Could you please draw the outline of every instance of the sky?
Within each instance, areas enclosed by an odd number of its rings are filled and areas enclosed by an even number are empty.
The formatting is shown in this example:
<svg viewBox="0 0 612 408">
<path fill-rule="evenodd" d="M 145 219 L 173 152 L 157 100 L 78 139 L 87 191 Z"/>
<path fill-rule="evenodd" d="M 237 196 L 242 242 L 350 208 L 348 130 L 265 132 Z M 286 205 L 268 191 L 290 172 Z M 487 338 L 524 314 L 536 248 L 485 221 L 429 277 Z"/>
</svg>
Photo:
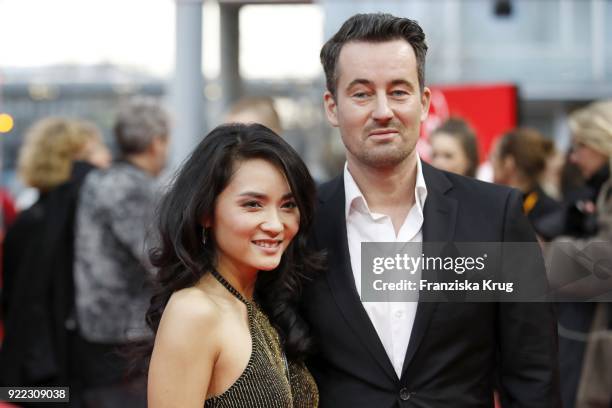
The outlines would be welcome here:
<svg viewBox="0 0 612 408">
<path fill-rule="evenodd" d="M 0 67 L 35 67 L 65 63 L 86 64 L 111 63 L 141 70 L 162 78 L 171 74 L 174 65 L 175 39 L 175 2 L 171 0 L 0 0 Z M 264 78 L 314 77 L 320 74 L 318 53 L 323 42 L 323 13 L 317 5 L 258 5 L 243 7 L 240 14 L 241 28 L 241 73 L 246 78 Z M 219 6 L 213 1 L 206 1 L 203 8 L 203 70 L 206 77 L 213 78 L 219 74 Z"/>
</svg>

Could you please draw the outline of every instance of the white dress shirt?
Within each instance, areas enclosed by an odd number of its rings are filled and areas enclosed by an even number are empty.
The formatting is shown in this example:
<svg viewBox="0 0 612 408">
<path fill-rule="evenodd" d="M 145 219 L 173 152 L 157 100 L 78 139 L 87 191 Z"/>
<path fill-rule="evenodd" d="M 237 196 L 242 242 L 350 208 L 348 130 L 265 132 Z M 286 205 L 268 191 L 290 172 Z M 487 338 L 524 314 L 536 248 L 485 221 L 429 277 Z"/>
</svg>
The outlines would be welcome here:
<svg viewBox="0 0 612 408">
<path fill-rule="evenodd" d="M 350 173 L 346 164 L 344 170 L 345 209 L 348 245 L 355 284 L 361 298 L 361 242 L 422 242 L 423 210 L 427 193 L 420 160 L 417 155 L 417 167 L 415 191 L 415 203 L 410 210 L 397 235 L 389 215 L 371 212 L 363 195 Z M 415 317 L 418 302 L 362 302 L 362 303 L 399 378 L 401 377 L 401 372 Z"/>
</svg>

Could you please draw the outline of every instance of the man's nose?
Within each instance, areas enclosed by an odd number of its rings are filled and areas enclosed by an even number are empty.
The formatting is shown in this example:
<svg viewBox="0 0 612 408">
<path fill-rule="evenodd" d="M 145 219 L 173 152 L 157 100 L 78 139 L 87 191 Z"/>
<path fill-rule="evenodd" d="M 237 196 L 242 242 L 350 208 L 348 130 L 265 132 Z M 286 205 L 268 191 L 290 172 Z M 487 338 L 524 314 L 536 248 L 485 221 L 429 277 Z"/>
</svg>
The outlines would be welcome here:
<svg viewBox="0 0 612 408">
<path fill-rule="evenodd" d="M 393 118 L 393 112 L 389 105 L 386 95 L 381 95 L 376 98 L 376 105 L 372 113 L 372 117 L 375 121 L 380 122 L 387 122 Z"/>
</svg>

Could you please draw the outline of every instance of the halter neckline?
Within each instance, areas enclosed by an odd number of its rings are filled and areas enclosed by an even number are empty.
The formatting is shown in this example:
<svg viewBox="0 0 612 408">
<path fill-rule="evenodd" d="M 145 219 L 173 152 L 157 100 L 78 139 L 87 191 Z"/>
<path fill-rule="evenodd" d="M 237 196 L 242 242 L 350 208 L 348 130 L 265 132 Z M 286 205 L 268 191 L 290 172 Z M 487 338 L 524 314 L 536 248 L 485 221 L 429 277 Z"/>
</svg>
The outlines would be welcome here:
<svg viewBox="0 0 612 408">
<path fill-rule="evenodd" d="M 220 283 L 235 297 L 243 303 L 248 306 L 250 302 L 245 299 L 240 293 L 240 292 L 231 285 L 216 269 L 211 269 L 211 273 L 217 280 Z"/>
</svg>

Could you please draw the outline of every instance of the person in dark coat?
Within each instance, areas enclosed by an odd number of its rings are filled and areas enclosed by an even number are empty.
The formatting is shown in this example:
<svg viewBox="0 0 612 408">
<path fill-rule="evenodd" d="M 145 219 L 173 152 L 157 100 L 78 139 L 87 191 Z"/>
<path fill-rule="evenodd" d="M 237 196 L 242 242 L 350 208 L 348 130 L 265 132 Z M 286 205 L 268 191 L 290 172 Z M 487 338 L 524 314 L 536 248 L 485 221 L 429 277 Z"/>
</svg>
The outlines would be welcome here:
<svg viewBox="0 0 612 408">
<path fill-rule="evenodd" d="M 34 205 L 21 213 L 12 228 L 8 231 L 4 246 L 5 255 L 3 265 L 5 271 L 3 309 L 6 334 L 0 353 L 0 383 L 4 385 L 38 386 L 43 385 L 72 386 L 77 375 L 71 366 L 72 360 L 69 352 L 75 327 L 73 315 L 74 295 L 72 272 L 74 220 L 79 189 L 86 174 L 97 165 L 104 166 L 111 159 L 108 150 L 102 145 L 99 131 L 88 123 L 62 119 L 47 119 L 34 128 L 24 148 L 22 169 L 35 169 L 43 166 L 27 162 L 41 155 L 47 159 L 55 152 L 60 152 L 52 162 L 59 173 L 69 169 L 68 179 L 58 183 L 63 177 L 48 178 L 49 174 L 37 175 L 35 171 L 25 173 L 23 177 L 40 190 L 40 197 Z M 51 140 L 56 143 L 52 146 L 45 145 Z M 73 401 L 77 386 L 71 392 Z M 46 136 L 45 143 L 38 141 Z"/>
<path fill-rule="evenodd" d="M 569 158 L 570 163 L 577 167 L 586 181 L 585 185 L 566 197 L 567 202 L 572 203 L 567 214 L 565 235 L 556 239 L 553 243 L 564 242 L 564 259 L 583 259 L 600 260 L 609 264 L 610 258 L 601 258 L 601 254 L 592 252 L 600 248 L 610 255 L 609 249 L 602 246 L 612 242 L 612 180 L 610 176 L 610 161 L 612 157 L 612 99 L 593 103 L 572 113 L 568 119 L 572 133 L 572 148 Z M 588 348 L 588 335 L 592 327 L 595 312 L 602 304 L 591 302 L 565 302 L 558 304 L 559 334 L 559 355 L 563 406 L 569 408 L 577 406 L 581 387 L 584 395 L 590 384 L 582 383 L 589 368 L 584 364 Z M 588 293 L 582 285 L 590 282 L 586 279 L 581 279 L 571 284 L 563 285 L 563 295 L 574 295 L 578 293 Z M 559 252 L 549 251 L 549 264 L 558 259 Z M 598 290 L 606 285 L 606 280 L 595 280 L 595 286 Z M 612 317 L 612 308 L 609 303 L 603 306 L 607 308 L 608 318 Z M 612 321 L 608 321 L 607 330 L 612 329 Z M 612 392 L 607 401 L 612 405 Z M 583 295 L 585 299 L 595 297 Z"/>
</svg>

